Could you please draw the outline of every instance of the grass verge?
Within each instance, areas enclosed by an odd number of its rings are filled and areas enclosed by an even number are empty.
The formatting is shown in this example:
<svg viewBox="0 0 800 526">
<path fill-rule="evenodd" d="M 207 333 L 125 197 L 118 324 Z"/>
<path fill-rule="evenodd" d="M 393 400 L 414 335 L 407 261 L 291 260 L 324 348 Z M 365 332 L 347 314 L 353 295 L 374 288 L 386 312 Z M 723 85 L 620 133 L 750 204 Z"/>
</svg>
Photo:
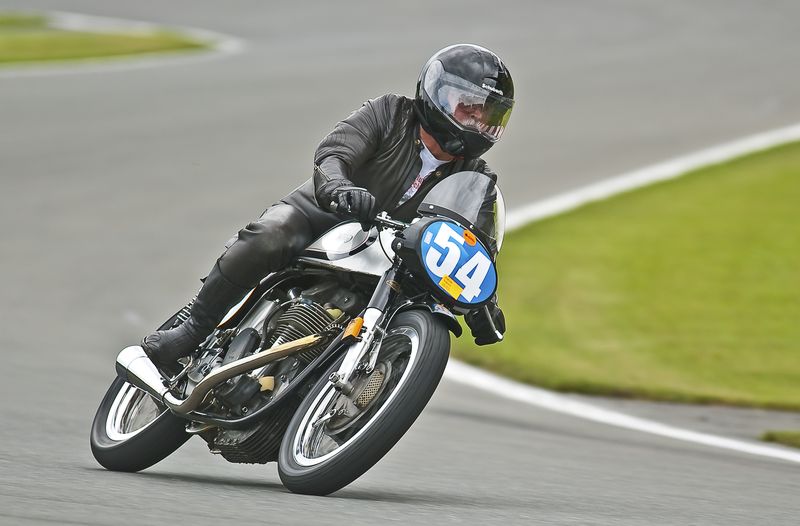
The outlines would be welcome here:
<svg viewBox="0 0 800 526">
<path fill-rule="evenodd" d="M 761 436 L 762 440 L 769 442 L 777 443 L 791 447 L 800 448 L 800 431 L 767 431 Z"/>
<path fill-rule="evenodd" d="M 628 193 L 532 225 L 508 235 L 499 263 L 501 304 L 506 312 L 509 328 L 505 342 L 493 347 L 477 348 L 466 337 L 456 341 L 456 357 L 522 381 L 564 391 L 676 401 L 800 409 L 800 194 L 800 144 L 793 144 L 692 173 L 686 177 Z"/>
<path fill-rule="evenodd" d="M 64 31 L 48 27 L 46 19 L 41 15 L 13 14 L 0 14 L 0 65 L 44 61 L 56 61 L 111 57 L 136 54 L 173 51 L 190 51 L 207 48 L 206 44 L 169 31 L 127 33 L 123 32 L 112 33 L 102 32 Z"/>
<path fill-rule="evenodd" d="M 28 13 L 23 13 L 10 12 L 6 13 L 0 13 L 0 31 L 11 29 L 46 28 L 47 20 L 43 15 Z"/>
</svg>

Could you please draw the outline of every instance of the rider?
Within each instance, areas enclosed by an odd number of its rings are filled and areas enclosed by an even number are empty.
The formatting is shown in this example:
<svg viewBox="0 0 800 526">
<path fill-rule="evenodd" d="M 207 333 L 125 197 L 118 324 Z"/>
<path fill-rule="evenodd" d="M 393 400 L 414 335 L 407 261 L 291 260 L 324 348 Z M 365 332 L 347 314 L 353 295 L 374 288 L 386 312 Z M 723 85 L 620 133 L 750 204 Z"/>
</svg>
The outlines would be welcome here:
<svg viewBox="0 0 800 526">
<path fill-rule="evenodd" d="M 425 64 L 418 79 L 415 100 L 391 93 L 368 101 L 336 126 L 321 142 L 315 153 L 313 177 L 264 212 L 259 219 L 247 225 L 231 241 L 208 275 L 191 308 L 191 317 L 180 326 L 148 335 L 142 340 L 142 347 L 153 360 L 163 365 L 171 365 L 179 358 L 188 355 L 204 341 L 228 311 L 268 274 L 284 267 L 314 240 L 331 227 L 353 216 L 362 221 L 370 221 L 380 209 L 388 211 L 392 217 L 411 221 L 423 197 L 437 181 L 453 173 L 468 170 L 481 172 L 496 180 L 496 176 L 480 157 L 501 137 L 513 107 L 513 84 L 509 71 L 499 57 L 487 49 L 472 44 L 458 44 L 440 50 Z M 500 341 L 505 330 L 504 317 L 494 298 L 487 308 L 466 313 L 466 321 L 478 346 Z"/>
</svg>

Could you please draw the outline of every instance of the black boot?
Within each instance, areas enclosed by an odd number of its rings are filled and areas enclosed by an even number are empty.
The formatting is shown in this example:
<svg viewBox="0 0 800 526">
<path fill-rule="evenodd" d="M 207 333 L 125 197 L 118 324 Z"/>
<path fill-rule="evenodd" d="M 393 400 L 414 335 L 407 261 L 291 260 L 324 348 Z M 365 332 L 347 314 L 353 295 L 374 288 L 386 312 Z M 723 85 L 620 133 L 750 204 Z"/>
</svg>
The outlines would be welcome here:
<svg viewBox="0 0 800 526">
<path fill-rule="evenodd" d="M 217 263 L 206 279 L 191 309 L 190 318 L 176 328 L 156 332 L 145 337 L 142 341 L 141 346 L 148 356 L 157 364 L 172 369 L 179 358 L 187 356 L 203 342 L 232 307 L 243 298 L 250 289 L 243 288 L 233 283 L 222 274 Z"/>
</svg>

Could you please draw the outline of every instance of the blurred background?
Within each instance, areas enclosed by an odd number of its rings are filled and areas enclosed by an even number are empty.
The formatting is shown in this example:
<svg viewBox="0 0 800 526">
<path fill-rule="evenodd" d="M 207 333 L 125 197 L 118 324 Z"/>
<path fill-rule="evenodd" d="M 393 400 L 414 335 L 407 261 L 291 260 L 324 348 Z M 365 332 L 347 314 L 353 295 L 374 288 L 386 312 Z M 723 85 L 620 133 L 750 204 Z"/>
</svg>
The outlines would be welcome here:
<svg viewBox="0 0 800 526">
<path fill-rule="evenodd" d="M 615 429 L 532 408 L 445 381 L 418 423 L 383 462 L 352 486 L 325 500 L 294 496 L 282 489 L 273 466 L 237 466 L 208 455 L 203 444 L 193 442 L 143 475 L 103 472 L 91 457 L 87 438 L 92 415 L 114 374 L 113 358 L 121 348 L 133 344 L 189 299 L 231 235 L 311 175 L 313 149 L 334 124 L 367 99 L 391 92 L 412 96 L 420 68 L 435 51 L 453 42 L 472 42 L 492 49 L 505 60 L 515 79 L 516 105 L 505 137 L 486 157 L 498 175 L 511 210 L 627 171 L 747 135 L 800 122 L 800 4 L 791 0 L 657 1 L 341 2 L 0 0 L 0 280 L 0 337 L 5 377 L 1 385 L 0 522 L 127 523 L 261 519 L 296 525 L 336 520 L 369 525 L 379 521 L 633 524 L 794 523 L 800 479 L 796 466 Z M 93 30 L 38 21 L 1 23 L 5 15 L 52 10 L 152 23 L 165 29 L 156 42 L 88 42 L 108 55 L 165 49 L 164 59 L 152 54 L 78 63 L 14 60 L 20 34 Z M 795 412 L 663 405 L 610 400 L 596 402 L 715 433 L 753 439 L 768 428 L 800 428 Z M 772 347 L 781 349 L 781 369 L 796 365 L 796 333 L 784 323 Z M 797 278 L 786 283 L 776 313 L 796 313 Z M 68 45 L 48 34 L 36 52 L 53 59 Z M 798 195 L 795 155 L 784 170 L 784 195 Z M 490 367 L 500 354 L 486 347 L 474 361 Z M 797 391 L 787 390 L 785 404 L 746 404 L 796 409 Z M 789 261 L 798 261 L 797 238 L 784 243 Z M 234 43 L 227 52 L 202 47 L 209 41 Z M 188 31 L 188 27 L 216 32 L 210 41 Z M 782 204 L 782 218 L 792 219 L 792 208 Z M 796 385 L 793 371 L 780 381 Z M 574 231 L 566 227 L 557 238 L 566 239 Z M 131 33 L 123 21 L 115 33 Z"/>
</svg>

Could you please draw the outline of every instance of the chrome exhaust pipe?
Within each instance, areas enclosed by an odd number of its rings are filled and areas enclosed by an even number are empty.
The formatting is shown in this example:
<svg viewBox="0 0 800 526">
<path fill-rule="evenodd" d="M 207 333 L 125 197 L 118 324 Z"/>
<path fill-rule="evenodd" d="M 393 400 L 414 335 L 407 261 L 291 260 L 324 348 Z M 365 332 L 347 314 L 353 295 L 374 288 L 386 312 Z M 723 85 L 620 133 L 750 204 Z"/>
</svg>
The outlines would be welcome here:
<svg viewBox="0 0 800 526">
<path fill-rule="evenodd" d="M 321 343 L 325 337 L 318 335 L 311 335 L 254 354 L 215 369 L 199 383 L 185 399 L 180 399 L 173 395 L 166 385 L 166 381 L 140 346 L 131 346 L 122 350 L 116 359 L 116 369 L 120 377 L 151 395 L 177 413 L 186 414 L 196 409 L 214 387 L 229 379 L 263 366 L 269 363 Z"/>
<path fill-rule="evenodd" d="M 166 381 L 140 346 L 130 346 L 120 352 L 116 360 L 116 370 L 118 375 L 129 383 L 146 392 L 161 402 L 166 403 L 166 398 L 172 396 L 166 385 Z"/>
</svg>

